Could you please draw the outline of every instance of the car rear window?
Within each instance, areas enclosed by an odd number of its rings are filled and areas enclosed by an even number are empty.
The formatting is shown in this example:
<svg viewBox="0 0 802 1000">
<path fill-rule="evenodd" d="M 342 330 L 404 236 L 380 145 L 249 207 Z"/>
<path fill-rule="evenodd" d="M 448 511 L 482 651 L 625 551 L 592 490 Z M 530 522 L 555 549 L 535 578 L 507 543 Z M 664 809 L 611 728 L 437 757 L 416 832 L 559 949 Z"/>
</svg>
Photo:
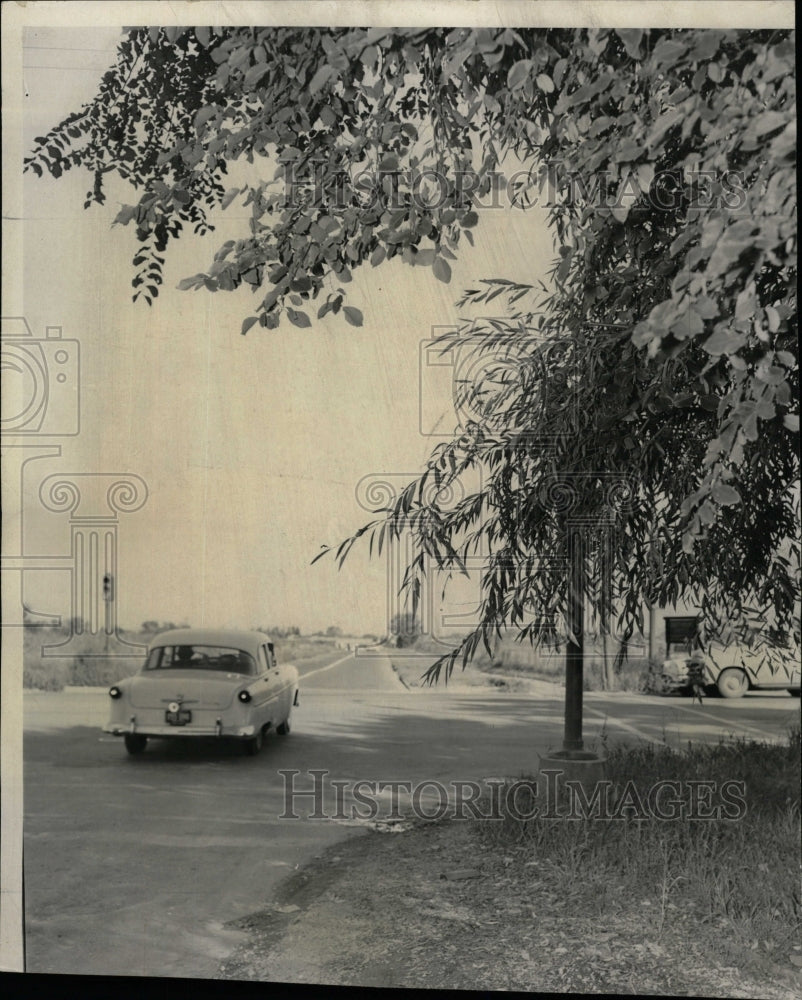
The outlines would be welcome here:
<svg viewBox="0 0 802 1000">
<path fill-rule="evenodd" d="M 231 647 L 200 645 L 187 645 L 156 646 L 149 653 L 144 667 L 145 671 L 165 669 L 198 669 L 248 675 L 253 675 L 257 673 L 255 661 L 251 655 L 241 650 Z"/>
</svg>

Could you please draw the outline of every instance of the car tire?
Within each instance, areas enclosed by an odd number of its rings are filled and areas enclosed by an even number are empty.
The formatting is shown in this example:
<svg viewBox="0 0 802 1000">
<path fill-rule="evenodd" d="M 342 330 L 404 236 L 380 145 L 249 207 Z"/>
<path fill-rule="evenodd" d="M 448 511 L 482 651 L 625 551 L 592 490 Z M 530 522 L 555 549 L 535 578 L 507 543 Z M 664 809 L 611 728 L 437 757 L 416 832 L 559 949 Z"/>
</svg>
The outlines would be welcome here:
<svg viewBox="0 0 802 1000">
<path fill-rule="evenodd" d="M 802 689 L 799 687 L 791 687 L 787 689 L 789 694 L 794 697 L 799 698 L 802 694 Z"/>
<path fill-rule="evenodd" d="M 140 754 L 145 750 L 147 743 L 147 737 L 138 733 L 125 733 L 124 738 L 125 747 L 129 755 L 135 755 Z"/>
<path fill-rule="evenodd" d="M 248 756 L 256 756 L 262 750 L 264 738 L 264 733 L 263 729 L 259 729 L 253 737 L 245 741 L 245 750 Z"/>
<path fill-rule="evenodd" d="M 276 731 L 278 735 L 285 736 L 290 734 L 291 730 L 291 724 L 289 716 L 287 719 L 278 726 Z"/>
<path fill-rule="evenodd" d="M 746 674 L 742 669 L 735 667 L 730 667 L 724 669 L 720 674 L 717 681 L 717 688 L 722 697 L 730 699 L 739 698 L 745 694 L 749 687 L 749 682 Z"/>
</svg>

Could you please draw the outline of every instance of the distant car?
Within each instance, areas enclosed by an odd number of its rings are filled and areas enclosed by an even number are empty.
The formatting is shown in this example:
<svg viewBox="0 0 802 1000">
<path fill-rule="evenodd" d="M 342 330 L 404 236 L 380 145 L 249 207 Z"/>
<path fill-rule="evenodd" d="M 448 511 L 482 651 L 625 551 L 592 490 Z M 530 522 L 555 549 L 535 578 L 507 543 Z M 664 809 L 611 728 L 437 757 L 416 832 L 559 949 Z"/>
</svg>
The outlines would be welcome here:
<svg viewBox="0 0 802 1000">
<path fill-rule="evenodd" d="M 141 754 L 151 737 L 179 739 L 198 737 L 232 738 L 242 742 L 247 753 L 254 755 L 261 750 L 265 733 L 273 731 L 282 736 L 289 734 L 292 709 L 298 702 L 298 671 L 293 665 L 277 665 L 273 644 L 265 633 L 200 629 L 178 629 L 161 633 L 150 642 L 144 664 L 138 673 L 110 687 L 111 716 L 103 731 L 123 737 L 128 754 Z"/>
<path fill-rule="evenodd" d="M 712 642 L 705 654 L 699 650 L 689 653 L 680 649 L 669 648 L 669 658 L 663 663 L 662 672 L 663 688 L 665 692 L 684 690 L 689 687 L 689 669 L 692 662 L 701 662 L 706 685 L 713 693 L 718 692 L 723 698 L 739 698 L 752 689 L 785 689 L 796 697 L 800 697 L 800 661 L 798 648 L 769 647 L 759 651 L 739 642 L 728 643 Z"/>
</svg>

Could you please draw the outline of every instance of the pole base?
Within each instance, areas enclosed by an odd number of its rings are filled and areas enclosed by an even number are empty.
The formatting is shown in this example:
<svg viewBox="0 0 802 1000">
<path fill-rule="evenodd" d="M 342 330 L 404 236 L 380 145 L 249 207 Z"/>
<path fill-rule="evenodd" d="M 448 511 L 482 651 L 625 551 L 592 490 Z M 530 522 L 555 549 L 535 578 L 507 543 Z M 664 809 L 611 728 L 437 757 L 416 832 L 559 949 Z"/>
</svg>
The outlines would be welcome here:
<svg viewBox="0 0 802 1000">
<path fill-rule="evenodd" d="M 591 794 L 596 784 L 606 778 L 607 757 L 584 750 L 549 750 L 539 755 L 538 774 L 538 782 L 555 781 L 554 775 L 547 778 L 542 771 L 561 771 L 562 773 L 556 776 L 556 785 L 558 790 L 565 788 L 565 781 L 575 781 L 580 783 L 586 794 Z"/>
</svg>

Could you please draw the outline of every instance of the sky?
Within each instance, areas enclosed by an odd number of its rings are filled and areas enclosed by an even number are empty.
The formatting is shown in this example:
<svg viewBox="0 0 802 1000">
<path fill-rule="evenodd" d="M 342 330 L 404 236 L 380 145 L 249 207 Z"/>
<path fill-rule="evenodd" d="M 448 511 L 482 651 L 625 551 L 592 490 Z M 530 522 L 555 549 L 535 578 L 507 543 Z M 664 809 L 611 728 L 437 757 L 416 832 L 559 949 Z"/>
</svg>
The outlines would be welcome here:
<svg viewBox="0 0 802 1000">
<path fill-rule="evenodd" d="M 306 632 L 334 624 L 353 634 L 384 633 L 397 605 L 392 567 L 356 547 L 339 573 L 330 557 L 309 565 L 322 546 L 338 543 L 370 519 L 370 485 L 375 479 L 397 489 L 420 471 L 433 445 L 457 423 L 451 397 L 451 369 L 421 369 L 422 346 L 439 328 L 458 321 L 454 299 L 478 278 L 500 276 L 532 282 L 544 276 L 553 249 L 542 211 L 487 210 L 481 217 L 476 249 L 466 248 L 446 286 L 428 270 L 394 262 L 355 273 L 348 297 L 364 311 L 364 327 L 355 328 L 333 315 L 303 331 L 284 321 L 278 330 L 239 334 L 242 319 L 252 312 L 252 292 L 179 292 L 179 279 L 206 268 L 220 242 L 243 233 L 248 215 L 235 204 L 220 214 L 218 230 L 209 237 L 182 239 L 169 256 L 162 293 L 151 308 L 129 299 L 134 232 L 110 225 L 123 200 L 136 200 L 123 186 L 113 190 L 105 208 L 82 209 L 90 175 L 71 171 L 59 180 L 25 174 L 22 197 L 23 313 L 35 338 L 43 338 L 48 326 L 61 326 L 64 340 L 77 341 L 80 354 L 80 434 L 59 439 L 61 455 L 37 459 L 26 467 L 23 524 L 25 554 L 51 556 L 70 554 L 70 514 L 46 511 L 37 493 L 43 479 L 55 474 L 101 475 L 132 473 L 147 484 L 147 501 L 139 510 L 118 515 L 118 623 L 131 629 L 147 619 L 237 627 L 297 624 Z M 23 55 L 23 149 L 93 95 L 101 74 L 112 60 L 117 30 L 91 27 L 27 29 Z M 50 614 L 72 614 L 69 572 L 38 569 L 25 573 L 25 601 L 32 611 Z M 442 610 L 470 612 L 478 596 L 469 584 Z"/>
</svg>

